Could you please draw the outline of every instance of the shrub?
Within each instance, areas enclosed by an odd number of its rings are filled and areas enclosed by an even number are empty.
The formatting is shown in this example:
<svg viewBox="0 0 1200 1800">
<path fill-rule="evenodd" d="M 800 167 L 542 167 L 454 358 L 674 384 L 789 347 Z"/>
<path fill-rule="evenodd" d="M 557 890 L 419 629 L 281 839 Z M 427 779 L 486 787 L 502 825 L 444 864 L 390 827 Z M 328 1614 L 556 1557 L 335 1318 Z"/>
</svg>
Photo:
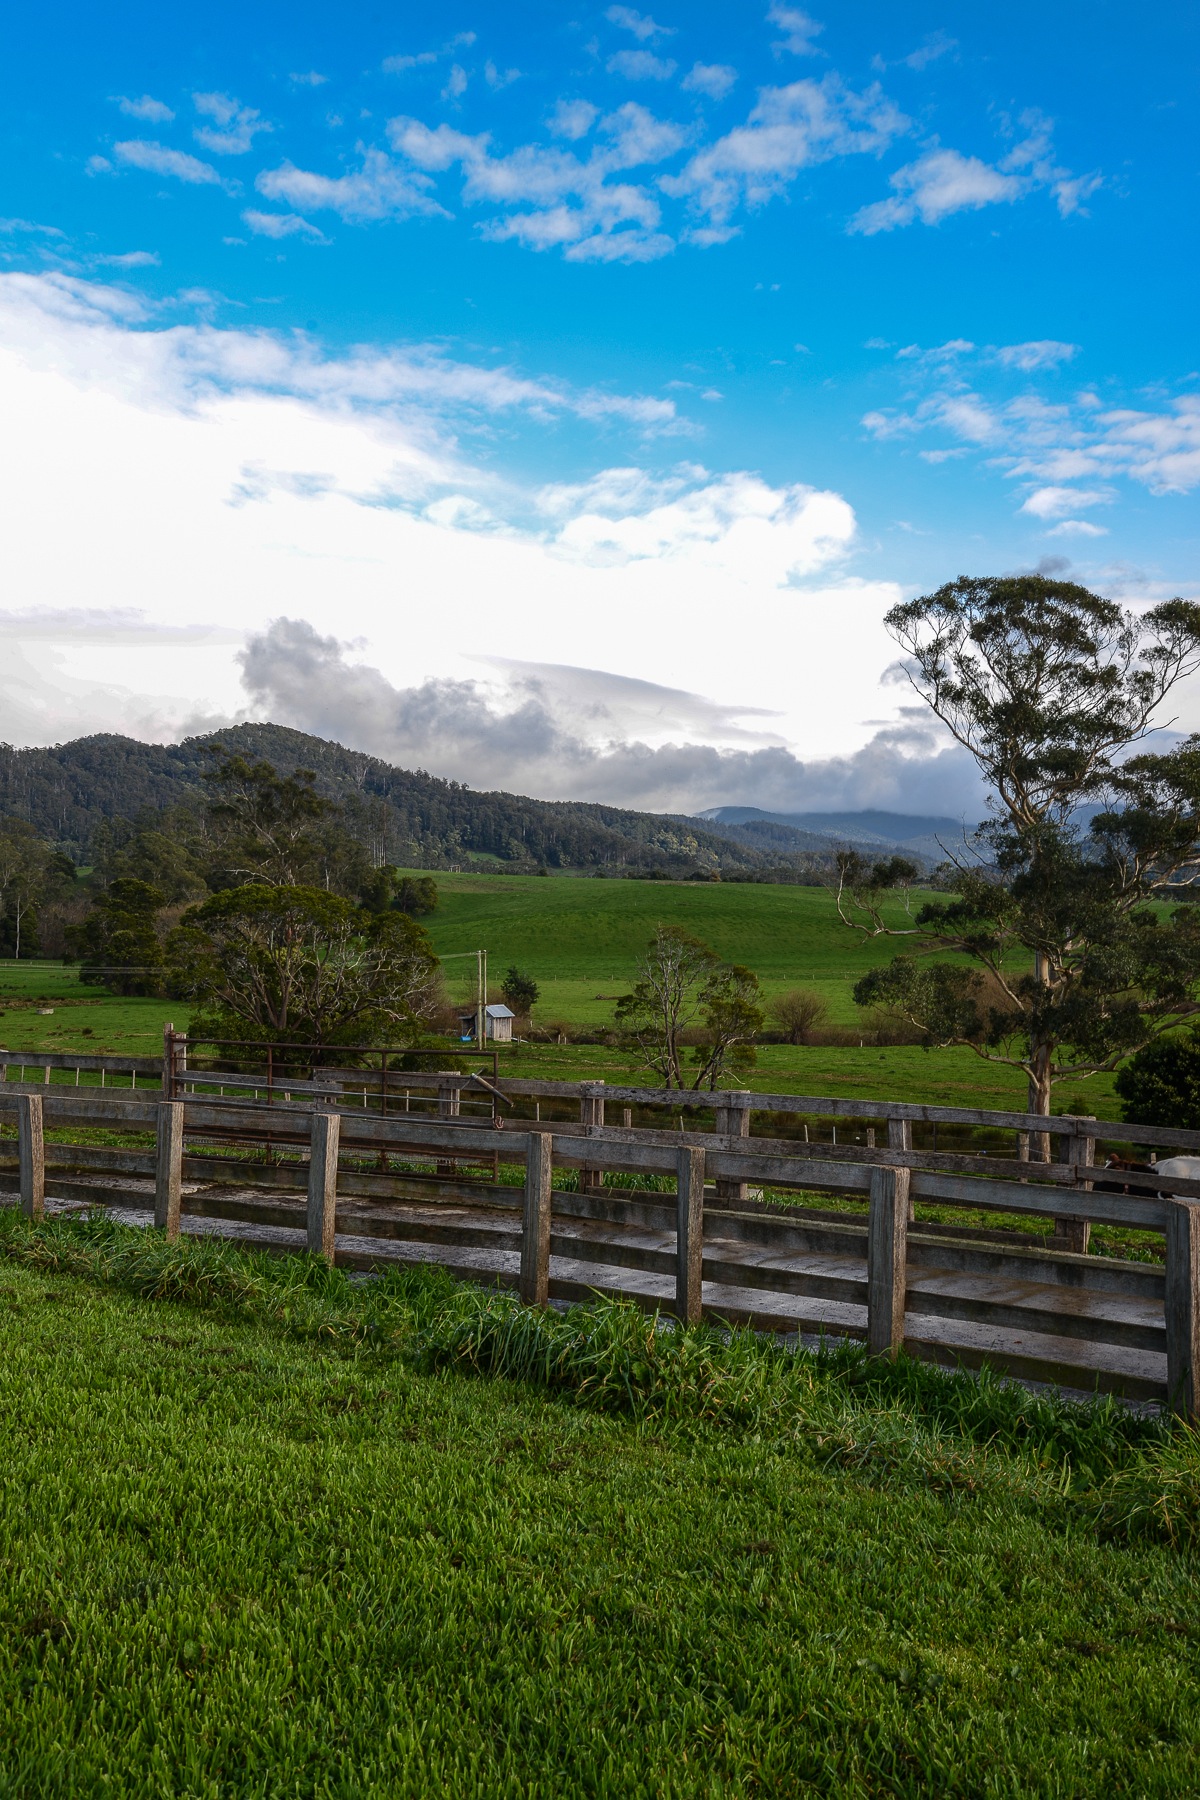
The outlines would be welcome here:
<svg viewBox="0 0 1200 1800">
<path fill-rule="evenodd" d="M 769 1012 L 777 1022 L 789 1043 L 799 1045 L 811 1043 L 814 1029 L 827 1021 L 829 1010 L 828 1003 L 820 993 L 810 988 L 794 988 L 779 996 L 770 1003 Z"/>
<path fill-rule="evenodd" d="M 1114 1085 L 1123 1105 L 1123 1117 L 1132 1123 L 1200 1130 L 1200 1032 L 1193 1030 L 1185 1034 L 1159 1039 L 1140 1050 L 1119 1069 Z"/>
</svg>

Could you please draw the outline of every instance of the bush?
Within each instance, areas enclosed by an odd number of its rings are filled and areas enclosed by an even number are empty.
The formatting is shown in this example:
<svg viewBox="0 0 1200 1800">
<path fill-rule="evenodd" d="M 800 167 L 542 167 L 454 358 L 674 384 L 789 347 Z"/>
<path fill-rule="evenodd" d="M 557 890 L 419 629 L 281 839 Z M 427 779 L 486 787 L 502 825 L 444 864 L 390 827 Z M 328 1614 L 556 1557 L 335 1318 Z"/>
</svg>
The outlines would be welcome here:
<svg viewBox="0 0 1200 1800">
<path fill-rule="evenodd" d="M 828 1017 L 829 1009 L 827 1001 L 817 991 L 810 988 L 794 988 L 774 999 L 769 1006 L 770 1015 L 776 1020 L 787 1042 L 798 1045 L 811 1043 L 815 1028 L 824 1024 Z"/>
<path fill-rule="evenodd" d="M 1200 1131 L 1200 1033 L 1194 1029 L 1185 1034 L 1157 1040 L 1134 1055 L 1118 1072 L 1114 1085 L 1123 1105 L 1123 1118 L 1132 1123 Z"/>
</svg>

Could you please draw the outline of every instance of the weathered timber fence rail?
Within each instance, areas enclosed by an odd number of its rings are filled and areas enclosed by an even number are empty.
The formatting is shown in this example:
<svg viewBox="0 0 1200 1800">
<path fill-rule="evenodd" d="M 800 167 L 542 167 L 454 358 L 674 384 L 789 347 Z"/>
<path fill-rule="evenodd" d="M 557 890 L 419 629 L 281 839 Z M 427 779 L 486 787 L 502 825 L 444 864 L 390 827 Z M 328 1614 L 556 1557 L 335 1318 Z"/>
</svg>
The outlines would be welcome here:
<svg viewBox="0 0 1200 1800">
<path fill-rule="evenodd" d="M 397 1075 L 363 1106 L 361 1072 L 319 1070 L 318 1079 L 263 1095 L 261 1078 L 238 1077 L 235 1097 L 201 1090 L 234 1080 L 220 1071 L 160 1070 L 159 1088 L 122 1089 L 75 1086 L 69 1071 L 111 1061 L 11 1053 L 5 1075 L 64 1071 L 58 1082 L 7 1080 L 0 1087 L 0 1125 L 16 1126 L 15 1157 L 0 1156 L 0 1183 L 35 1218 L 50 1198 L 145 1210 L 172 1236 L 186 1214 L 361 1267 L 397 1258 L 444 1261 L 463 1275 L 512 1283 L 531 1304 L 600 1289 L 671 1309 L 688 1322 L 707 1315 L 769 1328 L 862 1336 L 876 1354 L 906 1349 L 947 1362 L 992 1362 L 1017 1374 L 1166 1400 L 1193 1417 L 1200 1411 L 1200 1184 L 1171 1177 L 1169 1196 L 1152 1170 L 1121 1171 L 1124 1192 L 1097 1188 L 1096 1139 L 1106 1138 L 1200 1152 L 1200 1134 L 1027 1115 L 735 1092 L 697 1095 L 581 1083 L 494 1083 L 514 1112 L 499 1111 L 492 1085 L 463 1074 Z M 1067 1220 L 1085 1232 L 1100 1223 L 1162 1235 L 1166 1264 L 1079 1254 L 1056 1239 L 913 1219 L 914 1202 Z M 831 1143 L 750 1133 L 748 1115 L 775 1129 L 790 1115 L 882 1121 L 889 1142 Z M 914 1148 L 906 1124 L 960 1123 L 1018 1135 L 1014 1156 Z M 606 1124 L 604 1102 L 673 1108 L 710 1130 Z M 1059 1147 L 1058 1161 L 1026 1161 L 1021 1135 L 1048 1130 Z M 514 1113 L 548 1098 L 579 1107 L 578 1119 L 531 1119 Z M 811 1204 L 823 1193 L 862 1199 L 866 1209 L 830 1211 Z M 577 1171 L 573 1190 L 553 1186 L 554 1170 Z M 460 1110 L 477 1093 L 488 1118 Z M 658 1190 L 618 1183 L 653 1176 Z M 419 1092 L 437 1112 L 410 1110 Z M 408 1084 L 410 1109 L 396 1105 Z"/>
</svg>

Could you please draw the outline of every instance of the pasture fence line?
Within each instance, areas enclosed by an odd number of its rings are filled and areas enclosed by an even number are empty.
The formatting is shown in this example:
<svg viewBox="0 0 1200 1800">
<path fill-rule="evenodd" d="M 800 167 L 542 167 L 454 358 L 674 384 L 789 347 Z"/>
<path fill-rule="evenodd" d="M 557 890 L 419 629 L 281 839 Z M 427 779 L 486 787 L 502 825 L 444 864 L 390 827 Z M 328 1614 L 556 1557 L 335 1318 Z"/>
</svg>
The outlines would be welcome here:
<svg viewBox="0 0 1200 1800">
<path fill-rule="evenodd" d="M 176 1238 L 184 1211 L 256 1224 L 297 1223 L 312 1254 L 346 1260 L 348 1237 L 409 1241 L 451 1260 L 469 1247 L 516 1258 L 515 1284 L 529 1304 L 543 1305 L 555 1290 L 552 1261 L 606 1273 L 593 1286 L 630 1284 L 642 1303 L 666 1303 L 681 1320 L 778 1318 L 762 1301 L 784 1295 L 819 1304 L 787 1314 L 795 1323 L 865 1337 L 871 1352 L 886 1356 L 913 1342 L 944 1360 L 988 1360 L 987 1343 L 1016 1333 L 1040 1341 L 1039 1357 L 1000 1347 L 993 1359 L 1020 1372 L 1077 1369 L 1062 1345 L 1088 1346 L 1098 1385 L 1165 1399 L 1192 1418 L 1200 1412 L 1200 1182 L 1170 1176 L 1170 1195 L 1150 1167 L 1121 1169 L 1119 1181 L 1102 1181 L 1094 1146 L 1113 1126 L 1082 1118 L 1035 1120 L 1059 1140 L 1059 1161 L 913 1148 L 911 1125 L 966 1111 L 861 1101 L 828 1103 L 886 1121 L 887 1145 L 752 1135 L 740 1116 L 762 1111 L 780 1119 L 821 1105 L 817 1100 L 729 1091 L 695 1098 L 724 1130 L 607 1124 L 605 1100 L 646 1093 L 674 1107 L 677 1095 L 597 1084 L 517 1084 L 437 1070 L 422 1079 L 436 1113 L 365 1108 L 327 1075 L 264 1101 L 252 1086 L 223 1097 L 199 1090 L 222 1072 L 176 1074 L 174 1093 L 14 1081 L 0 1083 L 0 1124 L 15 1121 L 18 1201 L 29 1218 L 43 1216 L 48 1167 L 61 1194 L 129 1205 L 131 1176 L 152 1184 L 154 1222 Z M 1017 1234 L 913 1220 L 913 1202 L 1066 1220 L 1085 1231 L 1103 1223 L 1161 1235 L 1166 1266 L 1083 1255 L 1055 1240 L 1025 1241 Z M 579 1119 L 511 1118 L 498 1108 L 528 1086 L 564 1088 L 581 1109 Z M 765 1198 L 768 1190 L 810 1198 L 823 1192 L 866 1202 L 866 1217 Z M 1120 1126 L 1122 1138 L 1200 1151 L 1200 1134 Z M 1031 1115 L 969 1111 L 968 1118 L 998 1132 L 1028 1129 Z M 142 1140 L 131 1145 L 60 1141 L 71 1130 Z M 460 1110 L 469 1092 L 493 1110 L 483 1118 Z M 553 1188 L 554 1169 L 575 1171 L 575 1191 Z M 287 1194 L 304 1191 L 302 1214 Z"/>
</svg>

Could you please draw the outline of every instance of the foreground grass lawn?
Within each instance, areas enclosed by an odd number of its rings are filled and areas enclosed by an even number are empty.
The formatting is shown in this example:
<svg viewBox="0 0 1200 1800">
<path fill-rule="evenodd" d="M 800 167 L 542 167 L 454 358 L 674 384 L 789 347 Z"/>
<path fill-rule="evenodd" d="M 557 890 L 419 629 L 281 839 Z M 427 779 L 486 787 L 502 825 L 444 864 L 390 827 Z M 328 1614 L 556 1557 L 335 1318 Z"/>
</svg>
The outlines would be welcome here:
<svg viewBox="0 0 1200 1800">
<path fill-rule="evenodd" d="M 364 1288 L 320 1270 L 94 1226 L 26 1226 L 0 1218 L 0 1443 L 0 1793 L 6 1796 L 711 1795 L 1174 1795 L 1200 1787 L 1200 1599 L 1195 1548 L 1195 1446 L 1151 1421 L 1063 1408 L 915 1370 L 877 1372 L 661 1333 L 609 1313 L 543 1320 L 426 1274 Z M 1161 1486 L 1168 1465 L 1191 1486 L 1174 1544 L 1112 1500 L 1114 1479 Z M 484 1371 L 524 1366 L 525 1383 Z"/>
</svg>

